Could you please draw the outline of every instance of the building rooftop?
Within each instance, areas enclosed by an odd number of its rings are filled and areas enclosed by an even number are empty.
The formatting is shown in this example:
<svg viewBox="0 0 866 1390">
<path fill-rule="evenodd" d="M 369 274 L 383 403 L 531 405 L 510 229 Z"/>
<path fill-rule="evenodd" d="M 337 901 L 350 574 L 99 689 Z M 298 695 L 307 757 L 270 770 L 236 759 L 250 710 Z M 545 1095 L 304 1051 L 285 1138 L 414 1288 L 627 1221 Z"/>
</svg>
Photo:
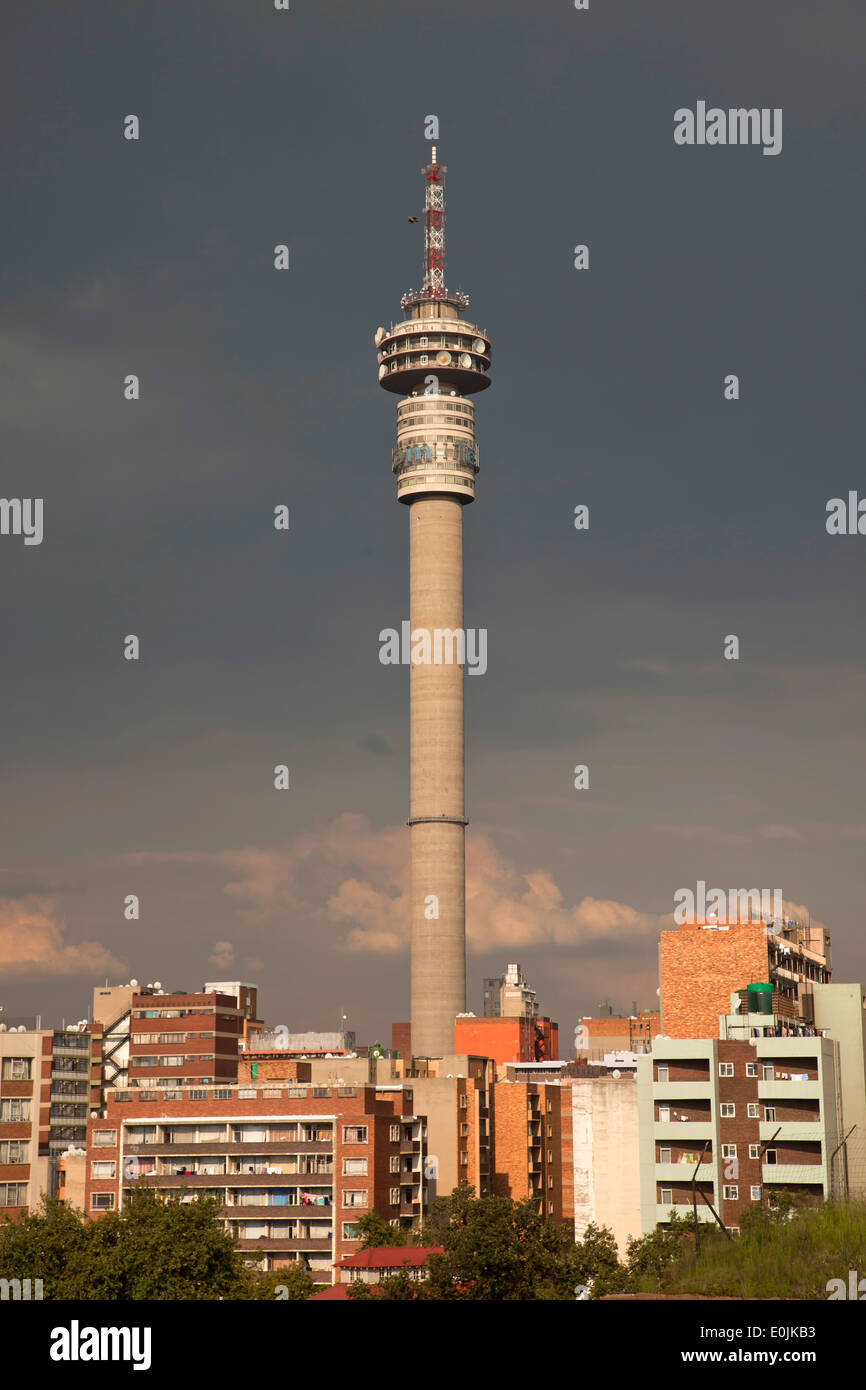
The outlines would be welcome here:
<svg viewBox="0 0 866 1390">
<path fill-rule="evenodd" d="M 382 1269 L 386 1268 L 415 1267 L 425 1265 L 432 1255 L 444 1253 L 444 1246 L 409 1246 L 387 1247 L 372 1248 L 357 1252 L 336 1262 L 336 1268 Z"/>
</svg>

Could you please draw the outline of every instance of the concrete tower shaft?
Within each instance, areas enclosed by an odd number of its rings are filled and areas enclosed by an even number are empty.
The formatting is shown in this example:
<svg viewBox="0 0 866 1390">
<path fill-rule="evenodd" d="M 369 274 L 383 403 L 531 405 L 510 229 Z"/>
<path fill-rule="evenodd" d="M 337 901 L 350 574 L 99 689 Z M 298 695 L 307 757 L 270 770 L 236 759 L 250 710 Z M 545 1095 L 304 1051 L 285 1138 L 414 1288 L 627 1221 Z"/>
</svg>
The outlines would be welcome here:
<svg viewBox="0 0 866 1390">
<path fill-rule="evenodd" d="M 454 1017 L 466 1008 L 465 932 L 464 667 L 455 661 L 410 663 L 411 1018 L 413 1055 L 446 1056 L 454 1050 Z M 463 632 L 462 506 L 459 497 L 427 495 L 412 502 L 409 513 L 410 545 L 410 622 L 412 632 Z"/>
<path fill-rule="evenodd" d="M 461 317 L 469 297 L 444 287 L 445 243 L 444 166 L 437 164 L 435 146 L 431 163 L 426 166 L 425 272 L 422 290 L 404 294 L 401 304 L 409 316 L 396 326 L 376 330 L 380 386 L 403 397 L 397 407 L 397 440 L 391 456 L 399 500 L 409 507 L 410 557 L 410 816 L 411 902 L 411 1013 L 413 1055 L 439 1057 L 454 1053 L 454 1018 L 466 1008 L 465 911 L 464 693 L 465 635 L 463 624 L 463 506 L 474 500 L 479 454 L 475 436 L 475 408 L 471 396 L 489 386 L 490 343 L 485 331 Z"/>
</svg>

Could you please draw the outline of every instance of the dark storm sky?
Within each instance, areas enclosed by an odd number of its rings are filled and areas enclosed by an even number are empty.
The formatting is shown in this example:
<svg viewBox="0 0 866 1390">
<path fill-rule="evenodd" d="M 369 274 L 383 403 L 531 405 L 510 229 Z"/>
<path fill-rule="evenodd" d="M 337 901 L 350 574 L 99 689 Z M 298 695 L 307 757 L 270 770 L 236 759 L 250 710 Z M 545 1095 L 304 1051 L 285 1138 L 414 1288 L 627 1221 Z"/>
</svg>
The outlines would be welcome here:
<svg viewBox="0 0 866 1390">
<path fill-rule="evenodd" d="M 44 543 L 2 535 L 3 872 L 0 881 L 0 1000 L 10 1014 L 83 1017 L 93 982 L 137 979 L 190 988 L 220 977 L 257 980 L 265 1017 L 293 1028 L 335 1027 L 341 1010 L 365 1040 L 407 1014 L 408 686 L 406 671 L 378 663 L 378 632 L 408 616 L 407 524 L 390 472 L 394 401 L 377 388 L 373 330 L 400 318 L 399 295 L 421 279 L 421 210 L 424 116 L 436 113 L 448 176 L 448 283 L 471 292 L 470 317 L 493 335 L 494 387 L 477 401 L 482 470 L 465 522 L 466 625 L 489 630 L 489 671 L 467 682 L 470 1005 L 480 1012 L 480 978 L 517 959 L 566 1033 L 605 996 L 622 1008 L 655 1003 L 657 937 L 679 886 L 778 887 L 832 930 L 837 980 L 864 977 L 864 537 L 827 536 L 826 500 L 866 486 L 862 447 L 863 3 L 611 0 L 480 3 L 302 3 L 279 13 L 265 0 L 40 7 L 8 0 L 2 46 L 6 203 L 0 332 L 4 497 L 44 497 Z M 697 103 L 783 109 L 783 149 L 676 147 L 673 111 Z M 272 529 L 276 504 L 291 506 L 291 532 Z M 273 246 L 291 246 L 291 270 L 273 270 Z M 141 376 L 141 401 L 123 401 L 126 374 Z M 274 764 L 290 765 L 290 791 L 273 790 Z M 740 636 L 741 661 L 722 660 L 725 635 Z M 122 659 L 127 633 L 141 638 L 141 662 Z M 589 764 L 590 790 L 572 789 L 574 764 Z M 124 921 L 123 898 L 140 894 L 141 920 Z M 725 374 L 739 374 L 741 400 L 723 400 Z M 590 505 L 590 532 L 573 530 L 576 504 Z M 590 245 L 590 271 L 573 269 L 575 244 Z M 126 114 L 140 116 L 141 140 L 122 139 Z"/>
</svg>

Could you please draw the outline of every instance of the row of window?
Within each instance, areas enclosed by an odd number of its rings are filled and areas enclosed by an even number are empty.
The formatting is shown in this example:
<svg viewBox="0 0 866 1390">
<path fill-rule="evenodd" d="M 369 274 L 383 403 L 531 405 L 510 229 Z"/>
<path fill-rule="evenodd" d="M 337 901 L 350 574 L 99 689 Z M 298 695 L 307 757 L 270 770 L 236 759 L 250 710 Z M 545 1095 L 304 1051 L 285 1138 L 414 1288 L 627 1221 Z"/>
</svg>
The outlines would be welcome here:
<svg viewBox="0 0 866 1390">
<path fill-rule="evenodd" d="M 185 1056 L 179 1053 L 178 1055 L 150 1056 L 140 1056 L 130 1060 L 130 1069 L 148 1067 L 183 1067 L 186 1061 L 215 1061 L 215 1054 L 192 1054 Z"/>
<path fill-rule="evenodd" d="M 134 1045 L 149 1044 L 172 1044 L 200 1038 L 211 1038 L 215 1036 L 214 1032 L 201 1030 L 196 1032 L 158 1033 L 157 1032 L 132 1034 L 131 1041 Z"/>
<path fill-rule="evenodd" d="M 727 1201 L 739 1201 L 739 1188 L 737 1184 L 723 1185 L 723 1199 Z M 669 1208 L 674 1205 L 672 1188 L 661 1187 L 659 1193 L 660 1205 Z M 761 1200 L 761 1185 L 750 1185 L 750 1200 L 757 1202 Z"/>
<path fill-rule="evenodd" d="M 455 485 L 474 490 L 474 479 L 468 475 L 454 475 L 441 473 L 437 470 L 426 473 L 420 473 L 416 472 L 405 476 L 398 480 L 398 491 L 411 486 L 422 485 L 431 486 L 438 484 Z"/>
<path fill-rule="evenodd" d="M 214 1015 L 213 1008 L 166 1008 L 164 1009 L 137 1009 L 133 1011 L 133 1018 L 140 1019 L 179 1018 L 193 1016 L 204 1016 L 218 1017 L 220 1021 L 239 1023 L 239 1014 L 226 1014 Z"/>
<path fill-rule="evenodd" d="M 663 1164 L 670 1164 L 672 1160 L 671 1155 L 672 1151 L 670 1147 L 660 1146 L 658 1152 L 658 1163 Z M 722 1155 L 723 1159 L 737 1158 L 737 1143 L 722 1144 Z M 749 1143 L 748 1148 L 749 1158 L 758 1161 L 761 1157 L 761 1145 L 757 1143 Z M 764 1154 L 763 1162 L 774 1165 L 777 1161 L 777 1149 L 767 1149 Z"/>
<path fill-rule="evenodd" d="M 736 1104 L 732 1102 L 720 1102 L 719 1108 L 720 1118 L 736 1118 Z M 761 1103 L 751 1101 L 747 1106 L 747 1117 L 753 1119 L 761 1119 Z M 671 1110 L 669 1105 L 658 1105 L 658 1123 L 669 1123 L 671 1119 Z M 776 1117 L 776 1109 L 774 1105 L 763 1103 L 763 1121 L 774 1121 Z M 705 1119 L 709 1120 L 708 1113 Z"/>
<path fill-rule="evenodd" d="M 228 1140 L 226 1123 L 164 1125 L 165 1143 L 233 1142 L 237 1143 L 270 1142 L 330 1142 L 334 1138 L 331 1123 L 276 1122 L 268 1126 L 257 1124 L 240 1124 L 230 1126 L 231 1134 Z M 343 1144 L 368 1144 L 368 1125 L 343 1126 Z M 128 1142 L 133 1143 L 157 1143 L 156 1126 L 142 1126 L 128 1131 Z M 113 1147 L 117 1146 L 117 1128 L 100 1128 L 93 1131 L 94 1146 Z M 193 1092 L 190 1098 L 230 1098 L 231 1092 L 222 1097 L 218 1089 L 198 1096 Z M 399 1126 L 394 1126 L 397 1132 L 395 1138 L 399 1138 Z"/>
</svg>

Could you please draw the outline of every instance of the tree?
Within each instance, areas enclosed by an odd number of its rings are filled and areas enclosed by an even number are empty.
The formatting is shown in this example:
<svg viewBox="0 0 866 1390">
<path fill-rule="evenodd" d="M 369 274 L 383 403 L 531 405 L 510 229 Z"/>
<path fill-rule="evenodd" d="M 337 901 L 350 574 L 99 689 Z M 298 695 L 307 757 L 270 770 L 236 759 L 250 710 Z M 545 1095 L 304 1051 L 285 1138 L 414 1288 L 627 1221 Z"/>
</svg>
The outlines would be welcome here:
<svg viewBox="0 0 866 1390">
<path fill-rule="evenodd" d="M 347 1286 L 347 1297 L 352 1300 L 366 1300 L 383 1299 L 391 1301 L 415 1301 L 431 1297 L 423 1280 L 412 1277 L 407 1268 L 375 1284 L 369 1284 L 361 1280 L 353 1281 Z"/>
<path fill-rule="evenodd" d="M 465 1183 L 451 1194 L 451 1219 L 444 1233 L 445 1253 L 429 1258 L 429 1277 L 424 1296 L 441 1300 L 518 1301 L 546 1299 L 573 1299 L 576 1280 L 573 1242 L 565 1229 L 540 1215 L 532 1197 L 518 1202 L 503 1196 L 474 1197 L 474 1190 Z"/>
<path fill-rule="evenodd" d="M 258 1300 L 301 1301 L 310 1298 L 316 1287 L 312 1276 L 300 1261 L 293 1261 L 276 1269 L 259 1275 L 256 1281 L 254 1296 Z"/>
<path fill-rule="evenodd" d="M 409 1243 L 408 1238 L 409 1233 L 398 1227 L 393 1226 L 374 1210 L 370 1210 L 359 1217 L 354 1224 L 361 1239 L 360 1249 L 365 1250 L 374 1248 L 403 1246 Z"/>
<path fill-rule="evenodd" d="M 41 1277 L 45 1298 L 72 1300 L 182 1300 L 243 1299 L 255 1297 L 257 1275 L 250 1270 L 217 1216 L 217 1202 L 199 1197 L 191 1202 L 163 1197 L 148 1187 L 129 1191 L 124 1209 L 85 1223 L 81 1214 L 53 1199 L 43 1199 L 40 1210 L 0 1229 L 0 1277 Z"/>
<path fill-rule="evenodd" d="M 630 1238 L 627 1245 L 627 1258 L 628 1272 L 633 1286 L 637 1280 L 649 1280 L 659 1289 L 663 1288 L 666 1273 L 695 1239 L 693 1217 L 681 1217 L 672 1209 L 667 1227 L 659 1226 L 640 1238 Z M 705 1224 L 700 1231 L 701 1241 L 713 1238 L 713 1229 Z"/>
<path fill-rule="evenodd" d="M 628 1271 L 620 1262 L 615 1236 L 609 1228 L 590 1223 L 584 1233 L 583 1240 L 575 1244 L 571 1256 L 575 1287 L 582 1285 L 590 1291 L 590 1297 L 596 1299 L 611 1293 L 624 1291 L 629 1285 Z"/>
</svg>

